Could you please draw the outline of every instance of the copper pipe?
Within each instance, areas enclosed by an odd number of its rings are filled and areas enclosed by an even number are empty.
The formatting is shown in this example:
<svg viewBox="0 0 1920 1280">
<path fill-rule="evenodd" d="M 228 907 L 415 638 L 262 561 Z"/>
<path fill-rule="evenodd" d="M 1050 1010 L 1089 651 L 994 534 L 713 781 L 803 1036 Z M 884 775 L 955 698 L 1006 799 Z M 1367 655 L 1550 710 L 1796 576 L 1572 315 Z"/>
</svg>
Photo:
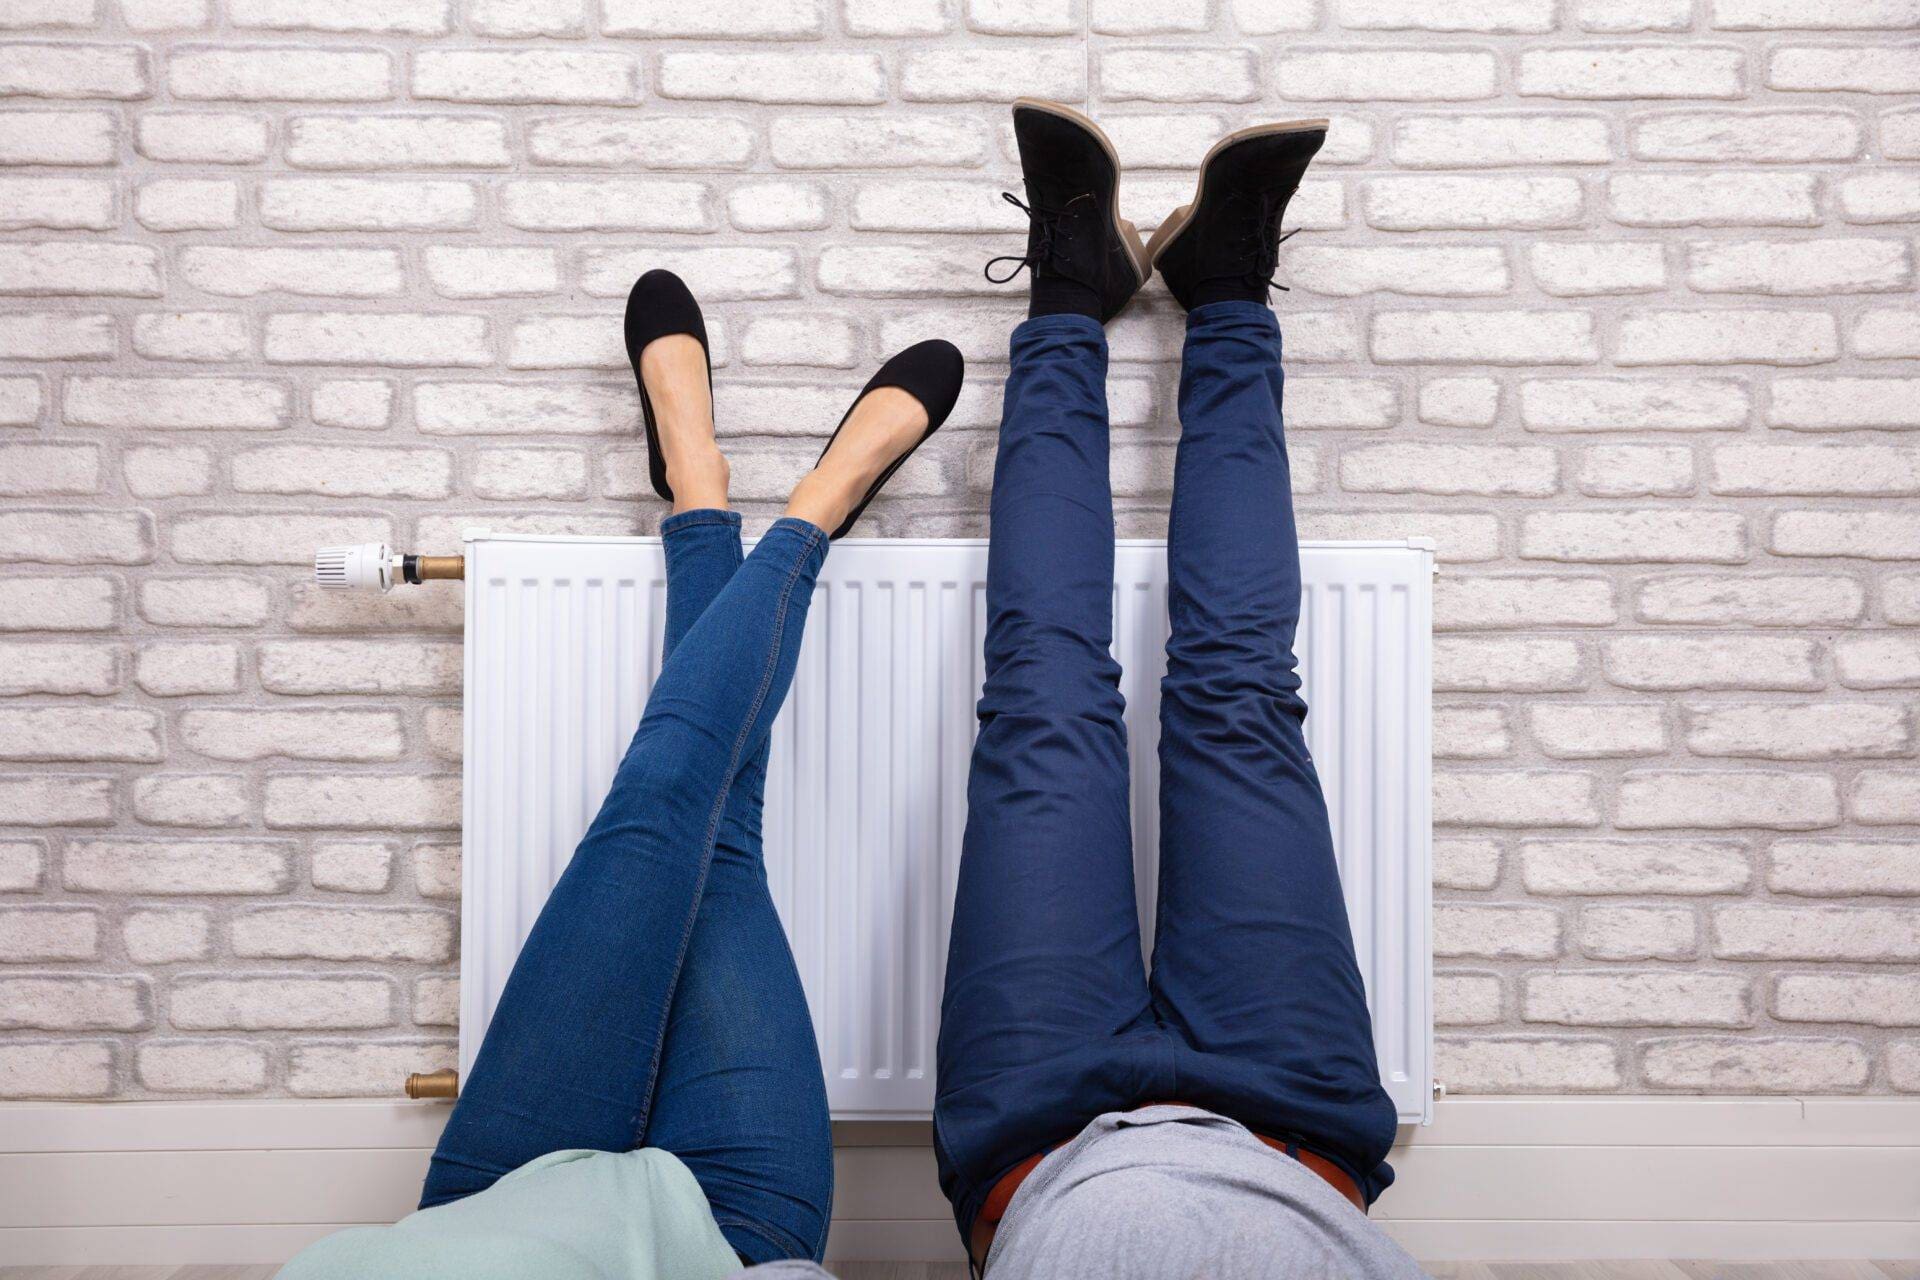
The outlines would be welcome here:
<svg viewBox="0 0 1920 1280">
<path fill-rule="evenodd" d="M 459 1092 L 457 1069 L 447 1068 L 428 1073 L 413 1073 L 408 1075 L 405 1085 L 405 1092 L 408 1097 L 415 1100 L 434 1099 L 456 1099 Z"/>
<path fill-rule="evenodd" d="M 419 580 L 464 580 L 464 556 L 430 556 L 422 555 L 417 558 Z"/>
</svg>

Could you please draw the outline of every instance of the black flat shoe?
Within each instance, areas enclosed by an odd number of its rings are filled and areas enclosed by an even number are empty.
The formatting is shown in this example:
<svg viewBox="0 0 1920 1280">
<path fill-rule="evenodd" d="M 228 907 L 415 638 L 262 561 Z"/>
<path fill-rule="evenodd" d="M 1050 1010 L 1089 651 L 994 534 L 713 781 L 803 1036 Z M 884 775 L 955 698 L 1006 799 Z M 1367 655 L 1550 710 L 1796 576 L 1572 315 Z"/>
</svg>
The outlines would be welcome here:
<svg viewBox="0 0 1920 1280">
<path fill-rule="evenodd" d="M 650 342 L 667 335 L 684 334 L 697 338 L 707 356 L 710 396 L 712 384 L 711 356 L 701 311 L 690 290 L 678 276 L 661 268 L 644 273 L 630 291 L 624 319 L 625 344 L 639 390 L 648 454 L 649 475 L 655 492 L 666 501 L 673 502 L 654 413 L 641 371 L 641 353 Z"/>
<path fill-rule="evenodd" d="M 1281 219 L 1308 166 L 1328 135 L 1328 120 L 1320 119 L 1257 126 L 1231 134 L 1214 145 L 1202 161 L 1195 200 L 1173 211 L 1156 230 L 1147 247 L 1148 256 L 1177 301 L 1186 309 L 1216 301 L 1241 300 L 1265 302 L 1275 282 Z"/>
<path fill-rule="evenodd" d="M 830 536 L 835 541 L 846 535 L 892 476 L 950 415 L 964 380 L 964 360 L 959 350 L 949 342 L 935 338 L 913 345 L 890 358 L 858 394 L 820 454 L 822 460 L 862 398 L 881 387 L 895 387 L 905 391 L 921 403 L 928 416 L 928 425 L 920 438 L 885 469 L 850 514 Z"/>
</svg>

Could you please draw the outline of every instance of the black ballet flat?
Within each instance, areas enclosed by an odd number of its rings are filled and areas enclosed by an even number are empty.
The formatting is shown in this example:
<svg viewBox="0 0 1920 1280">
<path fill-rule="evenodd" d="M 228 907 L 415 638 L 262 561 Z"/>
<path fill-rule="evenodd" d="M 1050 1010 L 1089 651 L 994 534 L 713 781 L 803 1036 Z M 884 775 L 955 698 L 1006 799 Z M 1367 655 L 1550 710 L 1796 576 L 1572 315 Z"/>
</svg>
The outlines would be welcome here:
<svg viewBox="0 0 1920 1280">
<path fill-rule="evenodd" d="M 697 338 L 706 354 L 711 396 L 712 372 L 710 349 L 700 307 L 685 283 L 672 272 L 658 268 L 644 273 L 631 289 L 625 312 L 624 328 L 626 349 L 638 384 L 648 451 L 649 474 L 653 489 L 664 501 L 673 502 L 654 413 L 641 372 L 641 354 L 647 345 L 660 337 L 683 333 Z"/>
<path fill-rule="evenodd" d="M 928 426 L 918 441 L 885 469 L 844 522 L 829 536 L 835 541 L 846 535 L 892 476 L 950 415 L 964 380 L 964 358 L 952 343 L 934 338 L 914 345 L 891 357 L 856 397 L 820 454 L 823 459 L 854 410 L 866 395 L 882 387 L 898 387 L 920 401 L 928 416 Z"/>
</svg>

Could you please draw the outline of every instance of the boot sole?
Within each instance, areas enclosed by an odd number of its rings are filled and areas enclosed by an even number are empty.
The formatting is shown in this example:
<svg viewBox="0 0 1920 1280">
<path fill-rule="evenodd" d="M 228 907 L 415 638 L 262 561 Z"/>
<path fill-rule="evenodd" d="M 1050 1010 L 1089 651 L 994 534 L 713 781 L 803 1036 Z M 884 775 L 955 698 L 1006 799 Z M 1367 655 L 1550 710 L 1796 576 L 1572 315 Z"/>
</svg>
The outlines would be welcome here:
<svg viewBox="0 0 1920 1280">
<path fill-rule="evenodd" d="M 1255 126 L 1234 132 L 1221 139 L 1209 149 L 1201 163 L 1195 197 L 1189 204 L 1178 207 L 1160 224 L 1145 248 L 1149 267 L 1155 267 L 1177 238 L 1191 223 L 1206 194 L 1211 163 L 1218 154 L 1228 147 L 1253 138 L 1328 130 L 1331 122 L 1327 119 L 1308 119 Z"/>
<path fill-rule="evenodd" d="M 1148 250 L 1134 224 L 1118 215 L 1118 186 L 1121 163 L 1116 149 L 1102 129 L 1089 116 L 1058 103 L 1032 98 L 1020 97 L 1012 104 L 1015 111 L 1023 109 L 1039 111 L 1073 122 L 1092 135 L 1108 155 L 1114 170 L 1113 186 L 1108 195 L 1116 232 L 1137 274 L 1137 287 L 1144 284 L 1151 274 L 1152 266 Z"/>
</svg>

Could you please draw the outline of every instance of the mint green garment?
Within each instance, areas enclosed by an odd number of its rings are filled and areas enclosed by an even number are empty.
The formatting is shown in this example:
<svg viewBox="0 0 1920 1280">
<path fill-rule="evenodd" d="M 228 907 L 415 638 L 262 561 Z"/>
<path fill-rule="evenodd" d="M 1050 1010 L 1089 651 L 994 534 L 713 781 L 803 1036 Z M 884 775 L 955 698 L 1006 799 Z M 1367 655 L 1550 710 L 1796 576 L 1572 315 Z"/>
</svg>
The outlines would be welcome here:
<svg viewBox="0 0 1920 1280">
<path fill-rule="evenodd" d="M 720 1280 L 739 1271 L 742 1264 L 717 1227 L 705 1195 L 686 1165 L 667 1151 L 646 1148 L 617 1153 L 565 1149 L 534 1160 L 504 1176 L 486 1190 L 454 1202 L 415 1212 L 391 1226 L 350 1228 L 321 1240 L 299 1254 L 279 1273 L 278 1280 Z"/>
</svg>

